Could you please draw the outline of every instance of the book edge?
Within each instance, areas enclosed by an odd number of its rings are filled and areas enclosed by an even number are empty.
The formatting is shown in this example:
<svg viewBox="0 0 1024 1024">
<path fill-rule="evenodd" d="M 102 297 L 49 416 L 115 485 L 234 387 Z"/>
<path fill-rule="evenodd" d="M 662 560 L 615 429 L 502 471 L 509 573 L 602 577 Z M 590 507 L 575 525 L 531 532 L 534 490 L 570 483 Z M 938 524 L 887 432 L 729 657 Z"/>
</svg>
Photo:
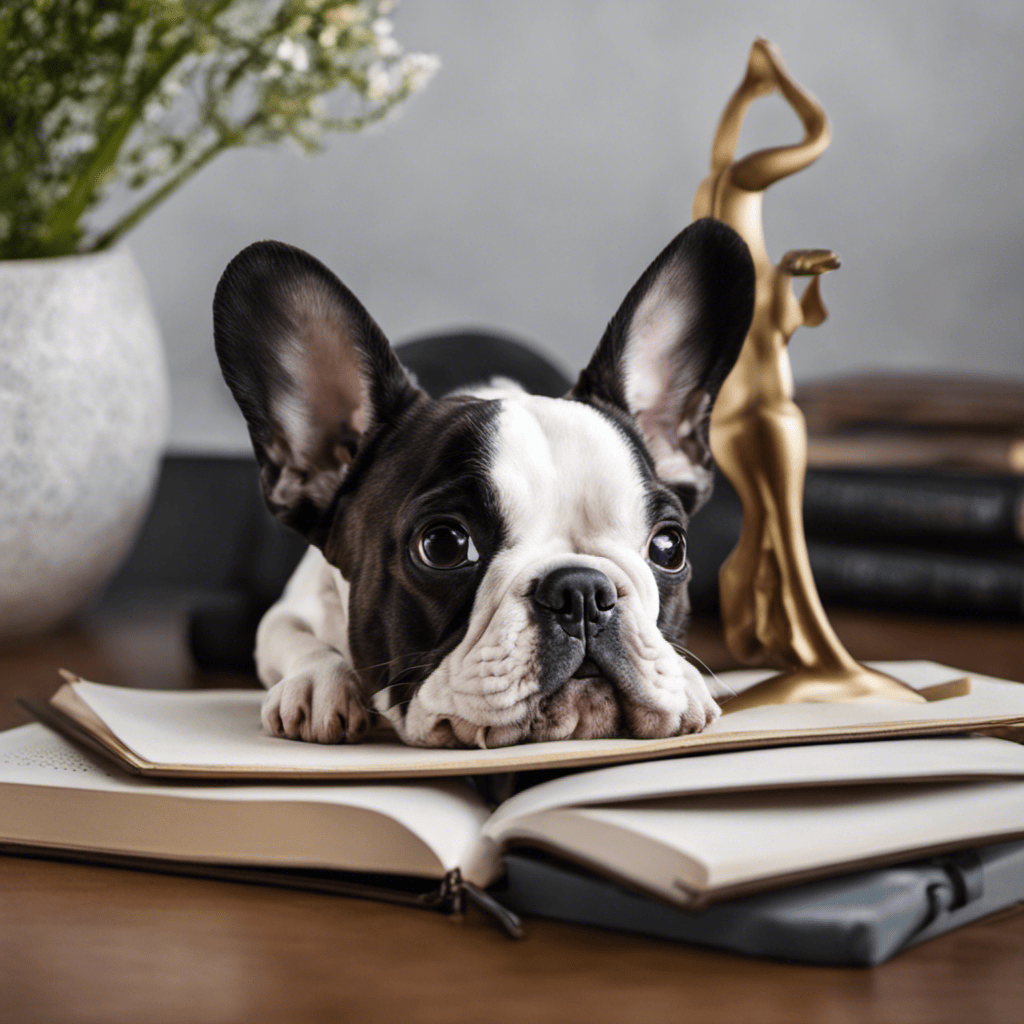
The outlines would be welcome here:
<svg viewBox="0 0 1024 1024">
<path fill-rule="evenodd" d="M 253 780 L 305 780 L 410 779 L 460 775 L 495 774 L 570 766 L 588 768 L 733 750 L 923 736 L 936 736 L 1013 730 L 1024 726 L 1024 711 L 1018 714 L 950 719 L 874 723 L 771 731 L 749 730 L 724 733 L 702 733 L 642 741 L 626 741 L 631 745 L 587 754 L 569 749 L 536 753 L 525 744 L 513 759 L 499 754 L 492 759 L 478 758 L 471 762 L 437 758 L 431 766 L 412 767 L 392 762 L 364 768 L 294 768 L 286 767 L 238 768 L 222 765 L 193 765 L 151 762 L 143 758 L 123 742 L 75 690 L 75 682 L 88 682 L 68 674 L 69 681 L 45 705 L 51 714 L 43 718 L 42 706 L 29 701 L 22 704 L 48 726 L 114 761 L 119 767 L 132 773 L 155 778 Z M 940 665 L 954 674 L 960 671 Z"/>
<path fill-rule="evenodd" d="M 575 850 L 569 851 L 542 835 L 519 836 L 500 846 L 500 857 L 517 849 L 535 849 L 550 853 L 593 873 L 646 896 L 693 911 L 699 911 L 715 903 L 817 880 L 851 874 L 870 868 L 903 863 L 926 857 L 1017 839 L 1024 838 L 1024 824 L 1017 827 L 940 843 L 925 844 L 802 868 L 794 871 L 784 871 L 717 886 L 706 883 L 708 875 L 706 865 L 682 851 L 675 850 L 684 857 L 688 866 L 693 869 L 692 879 L 676 879 L 671 894 L 635 876 L 630 876 Z M 560 812 L 568 809 L 559 807 L 543 813 Z M 636 839 L 635 833 L 620 829 L 624 833 Z M 705 883 L 701 884 L 698 876 L 703 876 Z"/>
<path fill-rule="evenodd" d="M 110 744 L 104 739 L 103 730 L 96 734 L 62 706 L 54 703 L 56 695 L 46 703 L 22 697 L 16 698 L 18 704 L 33 718 L 70 742 L 98 755 L 127 773 L 136 776 L 144 774 L 143 767 L 130 749 L 117 741 L 112 732 L 106 731 L 114 742 Z"/>
<path fill-rule="evenodd" d="M 76 720 L 50 708 L 46 715 L 42 706 L 27 701 L 23 705 L 42 722 L 68 738 L 82 743 L 132 774 L 155 778 L 259 780 L 309 780 L 408 779 L 513 772 L 570 766 L 587 768 L 746 749 L 852 742 L 867 740 L 956 735 L 970 733 L 985 735 L 1024 727 L 1024 715 L 950 720 L 875 724 L 867 726 L 839 726 L 772 733 L 750 731 L 721 734 L 699 734 L 706 738 L 686 737 L 647 741 L 658 746 L 580 755 L 567 750 L 556 754 L 522 755 L 513 763 L 506 759 L 492 761 L 482 760 L 470 764 L 451 761 L 415 768 L 392 764 L 356 769 L 312 768 L 284 768 L 240 769 L 222 766 L 157 765 L 127 756 L 100 741 Z"/>
</svg>

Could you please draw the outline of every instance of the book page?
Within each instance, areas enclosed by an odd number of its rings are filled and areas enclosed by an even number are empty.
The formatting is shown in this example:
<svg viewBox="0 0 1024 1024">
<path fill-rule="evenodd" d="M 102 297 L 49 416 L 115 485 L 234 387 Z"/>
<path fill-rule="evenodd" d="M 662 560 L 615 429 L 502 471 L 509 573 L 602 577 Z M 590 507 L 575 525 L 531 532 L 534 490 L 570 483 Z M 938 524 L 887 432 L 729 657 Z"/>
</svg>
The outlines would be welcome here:
<svg viewBox="0 0 1024 1024">
<path fill-rule="evenodd" d="M 993 781 L 972 783 L 899 786 L 864 786 L 707 796 L 628 804 L 551 810 L 511 821 L 493 838 L 504 845 L 534 845 L 551 850 L 680 904 L 692 904 L 697 897 L 733 895 L 762 887 L 892 859 L 907 859 L 923 852 L 1024 835 L 1024 781 Z"/>
<path fill-rule="evenodd" d="M 497 835 L 507 821 L 557 807 L 621 803 L 705 793 L 881 783 L 910 783 L 1024 777 L 1024 746 L 1005 740 L 978 736 L 899 739 L 838 744 L 789 746 L 709 754 L 699 757 L 630 764 L 570 774 L 527 789 L 503 803 L 484 827 L 484 835 Z"/>
<path fill-rule="evenodd" d="M 431 780 L 415 783 L 381 782 L 370 785 L 340 783 L 240 785 L 205 781 L 179 785 L 125 775 L 37 724 L 0 732 L 0 842 L 99 850 L 213 862 L 318 867 L 440 877 L 459 864 L 490 812 L 470 784 L 457 780 Z"/>
<path fill-rule="evenodd" d="M 405 746 L 398 740 L 345 745 L 320 745 L 270 737 L 261 730 L 259 710 L 264 694 L 258 691 L 158 691 L 111 687 L 82 681 L 71 684 L 73 690 L 145 764 L 200 774 L 269 775 L 307 774 L 340 777 L 394 777 L 465 774 L 539 767 L 604 764 L 718 750 L 792 743 L 965 731 L 987 724 L 1024 721 L 1024 686 L 974 675 L 969 695 L 923 704 L 877 700 L 824 704 L 793 704 L 750 709 L 721 717 L 702 733 L 656 740 L 613 739 L 546 742 L 489 750 L 424 749 Z M 964 674 L 957 670 L 922 662 L 881 663 L 877 666 L 920 688 L 940 684 Z M 723 673 L 721 679 L 739 691 L 772 673 L 763 671 Z"/>
</svg>

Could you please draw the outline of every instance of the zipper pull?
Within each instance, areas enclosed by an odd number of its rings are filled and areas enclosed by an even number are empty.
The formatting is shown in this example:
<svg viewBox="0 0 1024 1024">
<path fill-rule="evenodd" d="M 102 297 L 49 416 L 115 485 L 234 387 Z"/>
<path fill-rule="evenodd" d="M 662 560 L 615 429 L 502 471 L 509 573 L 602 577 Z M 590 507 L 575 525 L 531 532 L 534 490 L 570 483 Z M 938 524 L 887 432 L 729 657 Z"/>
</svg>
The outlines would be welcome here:
<svg viewBox="0 0 1024 1024">
<path fill-rule="evenodd" d="M 494 918 L 510 938 L 519 939 L 525 938 L 526 932 L 521 920 L 517 915 L 496 900 L 484 890 L 471 883 L 463 881 L 462 886 L 467 900 L 481 911 Z"/>
<path fill-rule="evenodd" d="M 484 890 L 464 880 L 459 869 L 455 868 L 448 873 L 443 880 L 439 895 L 439 903 L 450 914 L 463 914 L 467 902 L 497 922 L 510 938 L 520 939 L 525 937 L 525 929 L 520 918 L 497 901 Z"/>
</svg>

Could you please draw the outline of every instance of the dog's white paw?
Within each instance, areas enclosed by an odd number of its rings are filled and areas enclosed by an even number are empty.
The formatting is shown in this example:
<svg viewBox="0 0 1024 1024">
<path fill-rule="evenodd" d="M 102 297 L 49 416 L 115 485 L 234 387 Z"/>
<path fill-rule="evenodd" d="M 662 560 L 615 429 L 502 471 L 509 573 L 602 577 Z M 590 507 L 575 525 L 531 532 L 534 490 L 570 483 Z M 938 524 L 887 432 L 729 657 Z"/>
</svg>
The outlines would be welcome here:
<svg viewBox="0 0 1024 1024">
<path fill-rule="evenodd" d="M 270 689 L 262 705 L 261 718 L 264 729 L 274 736 L 320 743 L 356 742 L 364 737 L 370 725 L 370 714 L 361 703 L 356 682 L 344 661 L 339 658 L 329 658 L 310 668 L 284 678 Z"/>
<path fill-rule="evenodd" d="M 721 710 L 711 693 L 705 681 L 698 673 L 694 673 L 696 678 L 688 682 L 687 691 L 689 699 L 687 711 L 683 717 L 680 733 L 700 732 L 720 716 Z"/>
</svg>

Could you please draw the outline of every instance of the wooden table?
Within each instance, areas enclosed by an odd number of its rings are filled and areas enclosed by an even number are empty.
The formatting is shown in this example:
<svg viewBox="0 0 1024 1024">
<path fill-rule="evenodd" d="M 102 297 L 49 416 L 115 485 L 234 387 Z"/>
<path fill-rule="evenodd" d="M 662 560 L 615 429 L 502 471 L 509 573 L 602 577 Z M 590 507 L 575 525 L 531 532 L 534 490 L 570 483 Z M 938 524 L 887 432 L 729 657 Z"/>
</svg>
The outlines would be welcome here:
<svg viewBox="0 0 1024 1024">
<path fill-rule="evenodd" d="M 819 968 L 761 961 L 641 938 L 533 920 L 526 941 L 512 942 L 476 914 L 457 921 L 423 912 L 350 899 L 129 871 L 0 857 L 0 1020 L 46 1024 L 273 1021 L 491 1022 L 718 1021 L 854 1024 L 873 1022 L 1017 1022 L 1024 1019 L 1024 914 L 1011 912 L 939 938 L 872 970 Z M 253 684 L 245 678 L 195 674 L 184 651 L 182 617 L 170 607 L 95 615 L 73 631 L 0 651 L 0 728 L 25 720 L 10 698 L 18 692 L 46 698 L 56 686 L 55 669 L 62 664 L 103 682 L 167 687 Z M 1024 632 L 1018 624 L 937 621 L 838 611 L 832 620 L 852 651 L 861 658 L 926 657 L 1024 682 Z M 731 667 L 714 623 L 696 623 L 689 646 L 714 669 Z"/>
</svg>

